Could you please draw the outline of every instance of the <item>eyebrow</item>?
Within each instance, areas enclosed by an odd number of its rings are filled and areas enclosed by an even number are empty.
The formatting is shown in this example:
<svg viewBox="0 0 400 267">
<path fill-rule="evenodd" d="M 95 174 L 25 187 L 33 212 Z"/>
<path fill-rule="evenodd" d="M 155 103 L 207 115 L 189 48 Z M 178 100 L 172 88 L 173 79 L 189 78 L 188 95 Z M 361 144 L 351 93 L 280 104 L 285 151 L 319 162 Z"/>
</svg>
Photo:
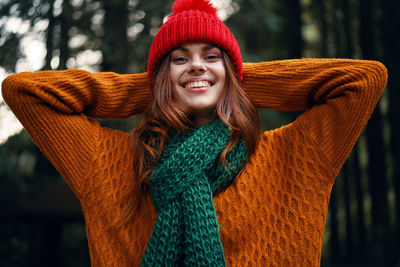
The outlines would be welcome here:
<svg viewBox="0 0 400 267">
<path fill-rule="evenodd" d="M 202 46 L 202 51 L 207 51 L 217 47 L 218 46 L 216 46 L 212 44 L 209 44 L 205 45 L 203 48 Z M 186 47 L 182 46 L 178 46 L 178 47 L 173 50 L 173 51 L 177 50 L 181 50 L 185 52 L 188 52 L 189 51 Z"/>
</svg>

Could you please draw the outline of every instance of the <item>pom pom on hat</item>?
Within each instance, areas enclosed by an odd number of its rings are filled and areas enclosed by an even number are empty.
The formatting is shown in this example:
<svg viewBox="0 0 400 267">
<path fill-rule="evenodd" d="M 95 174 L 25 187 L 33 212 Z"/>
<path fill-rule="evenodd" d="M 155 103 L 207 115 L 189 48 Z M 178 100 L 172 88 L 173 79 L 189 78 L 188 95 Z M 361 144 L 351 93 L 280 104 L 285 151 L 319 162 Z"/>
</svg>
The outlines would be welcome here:
<svg viewBox="0 0 400 267">
<path fill-rule="evenodd" d="M 238 80 L 241 81 L 243 77 L 242 63 L 242 59 L 239 46 L 234 36 L 225 24 L 217 17 L 217 11 L 208 0 L 176 0 L 172 6 L 172 12 L 167 21 L 163 24 L 153 40 L 150 50 L 148 64 L 148 76 L 151 87 L 153 87 L 154 76 L 157 68 L 161 61 L 175 48 L 185 43 L 194 42 L 201 42 L 210 43 L 224 50 L 228 55 L 232 61 Z"/>
<path fill-rule="evenodd" d="M 209 13 L 214 16 L 217 16 L 217 11 L 215 7 L 208 1 L 204 0 L 176 0 L 173 5 L 172 7 L 172 11 L 173 13 L 177 13 L 182 12 L 186 10 L 198 10 L 203 11 L 207 13 Z"/>
</svg>

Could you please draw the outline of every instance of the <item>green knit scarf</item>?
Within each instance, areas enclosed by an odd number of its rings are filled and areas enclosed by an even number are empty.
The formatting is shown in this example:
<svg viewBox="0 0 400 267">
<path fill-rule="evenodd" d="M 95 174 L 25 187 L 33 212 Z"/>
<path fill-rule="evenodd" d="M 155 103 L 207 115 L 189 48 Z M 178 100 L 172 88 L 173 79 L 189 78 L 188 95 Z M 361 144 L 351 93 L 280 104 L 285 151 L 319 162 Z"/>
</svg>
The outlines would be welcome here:
<svg viewBox="0 0 400 267">
<path fill-rule="evenodd" d="M 229 127 L 219 119 L 211 123 L 195 129 L 181 133 L 174 129 L 169 131 L 168 142 L 157 165 L 151 175 L 151 180 L 149 184 L 149 190 L 155 207 L 159 212 L 146 250 L 143 256 L 140 266 L 226 266 L 223 249 L 219 234 L 219 227 L 213 204 L 213 195 L 231 184 L 234 178 L 242 168 L 247 158 L 247 147 L 242 138 L 227 156 L 227 160 L 232 165 L 225 165 L 228 170 L 221 165 L 219 156 L 229 141 L 230 133 Z"/>
</svg>

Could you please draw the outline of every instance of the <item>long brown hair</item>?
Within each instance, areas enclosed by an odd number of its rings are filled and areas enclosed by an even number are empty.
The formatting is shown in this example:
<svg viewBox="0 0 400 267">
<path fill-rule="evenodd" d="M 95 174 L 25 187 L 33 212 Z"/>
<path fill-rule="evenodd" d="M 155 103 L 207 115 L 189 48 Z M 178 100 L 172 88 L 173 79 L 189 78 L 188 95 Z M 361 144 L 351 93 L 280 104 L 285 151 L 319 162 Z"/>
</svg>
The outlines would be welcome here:
<svg viewBox="0 0 400 267">
<path fill-rule="evenodd" d="M 173 95 L 173 86 L 170 76 L 170 59 L 169 54 L 161 63 L 155 75 L 153 87 L 153 100 L 144 113 L 142 119 L 136 128 L 132 132 L 132 136 L 135 149 L 133 165 L 134 169 L 133 187 L 124 195 L 122 200 L 124 204 L 121 216 L 117 219 L 118 225 L 122 225 L 129 221 L 134 214 L 147 189 L 146 185 L 166 143 L 168 129 L 173 127 L 181 131 L 189 130 L 194 127 L 194 113 L 190 108 Z M 222 93 L 216 105 L 216 111 L 219 117 L 231 129 L 231 136 L 227 145 L 220 156 L 221 163 L 227 163 L 226 158 L 227 153 L 231 151 L 242 135 L 247 145 L 249 157 L 254 152 L 258 143 L 261 128 L 257 111 L 238 81 L 234 68 L 229 57 L 222 50 L 223 60 L 226 71 L 225 89 Z"/>
</svg>

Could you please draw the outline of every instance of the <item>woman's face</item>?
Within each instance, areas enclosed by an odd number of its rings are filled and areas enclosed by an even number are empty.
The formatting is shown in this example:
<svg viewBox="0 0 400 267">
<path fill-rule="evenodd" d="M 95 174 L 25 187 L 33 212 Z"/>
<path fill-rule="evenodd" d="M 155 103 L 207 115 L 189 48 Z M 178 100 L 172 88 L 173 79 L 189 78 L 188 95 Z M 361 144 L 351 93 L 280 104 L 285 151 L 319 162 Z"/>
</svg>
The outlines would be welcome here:
<svg viewBox="0 0 400 267">
<path fill-rule="evenodd" d="M 217 47 L 208 43 L 187 43 L 177 48 L 171 52 L 170 59 L 170 76 L 173 84 L 173 88 L 175 96 L 180 98 L 183 102 L 192 108 L 197 116 L 203 118 L 212 116 L 216 105 L 221 93 L 224 89 L 226 73 L 223 58 L 222 51 Z"/>
</svg>

